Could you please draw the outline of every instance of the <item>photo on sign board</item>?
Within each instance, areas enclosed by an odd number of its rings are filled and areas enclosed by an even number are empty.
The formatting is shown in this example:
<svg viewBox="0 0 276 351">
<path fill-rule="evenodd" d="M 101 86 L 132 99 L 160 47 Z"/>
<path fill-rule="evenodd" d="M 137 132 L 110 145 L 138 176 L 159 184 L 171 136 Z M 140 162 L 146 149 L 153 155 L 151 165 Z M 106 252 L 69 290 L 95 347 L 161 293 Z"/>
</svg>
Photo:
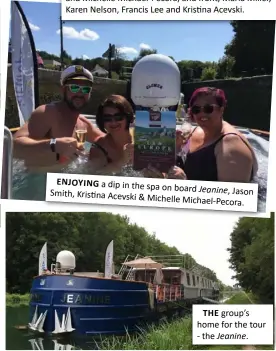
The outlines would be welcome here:
<svg viewBox="0 0 276 351">
<path fill-rule="evenodd" d="M 230 199 L 227 192 L 223 201 L 229 202 L 228 210 L 236 200 L 241 203 L 238 211 L 266 212 L 266 205 L 273 61 L 275 21 L 219 21 L 215 22 L 201 21 L 129 23 L 124 22 L 104 24 L 100 22 L 61 21 L 59 3 L 24 2 L 13 1 L 11 5 L 11 19 L 9 49 L 2 186 L 2 198 L 21 200 L 46 200 L 46 173 L 78 175 L 78 180 L 84 175 L 108 175 L 115 176 L 114 180 L 125 177 L 135 178 L 138 182 L 144 179 L 164 179 L 165 184 L 175 184 L 175 180 L 180 181 L 188 196 L 196 196 L 183 205 L 183 209 L 202 205 L 199 190 L 202 184 L 214 193 L 216 187 L 221 188 L 231 185 L 239 190 Z M 129 37 L 137 38 L 142 32 L 145 39 L 136 47 L 130 46 Z M 253 210 L 243 207 L 244 194 L 249 194 L 248 201 L 257 205 Z M 214 33 L 219 33 L 217 38 L 210 51 L 210 39 Z M 183 33 L 177 42 L 170 39 L 177 33 Z M 108 26 L 108 38 L 103 34 Z M 192 41 L 190 32 L 197 36 Z M 259 36 L 252 36 L 252 31 L 257 32 Z M 226 207 L 217 205 L 221 211 Z M 183 45 L 183 54 L 178 50 Z M 202 46 L 205 50 L 195 50 Z M 142 130 L 140 124 L 147 127 Z"/>
<path fill-rule="evenodd" d="M 204 213 L 200 219 L 195 213 L 181 217 L 173 211 L 169 217 L 161 215 L 159 221 L 152 221 L 152 214 L 145 209 L 138 212 L 131 209 L 107 212 L 6 212 L 6 278 L 7 282 L 6 305 L 7 324 L 6 331 L 6 349 L 83 349 L 99 348 L 103 350 L 151 349 L 153 340 L 156 350 L 194 349 L 197 342 L 192 341 L 192 310 L 194 305 L 203 304 L 208 307 L 231 309 L 231 304 L 239 305 L 274 304 L 274 214 L 269 218 L 241 218 L 237 216 L 215 215 L 209 217 Z M 234 329 L 236 334 L 248 334 L 248 340 L 220 338 L 213 340 L 214 349 L 218 349 L 220 345 L 229 345 L 228 350 L 237 349 L 237 345 L 252 345 L 252 328 L 243 327 Z M 257 345 L 267 345 L 273 336 L 273 316 L 264 328 L 266 334 Z M 242 323 L 256 322 L 251 319 L 239 318 Z M 227 330 L 216 329 L 213 333 L 226 334 Z M 258 317 L 258 324 L 269 316 L 262 315 Z M 222 323 L 228 323 L 234 320 L 226 317 Z M 262 331 L 254 329 L 253 334 L 257 335 Z M 177 229 L 171 230 L 172 221 Z M 159 213 L 166 210 L 151 210 Z M 202 349 L 213 349 L 203 345 Z"/>
</svg>

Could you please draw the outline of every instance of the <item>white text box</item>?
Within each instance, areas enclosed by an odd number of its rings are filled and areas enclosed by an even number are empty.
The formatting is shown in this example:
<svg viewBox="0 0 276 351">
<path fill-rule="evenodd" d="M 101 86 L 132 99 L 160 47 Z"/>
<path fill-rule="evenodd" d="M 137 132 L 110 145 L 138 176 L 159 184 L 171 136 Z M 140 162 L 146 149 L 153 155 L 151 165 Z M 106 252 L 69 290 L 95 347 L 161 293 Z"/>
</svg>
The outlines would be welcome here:
<svg viewBox="0 0 276 351">
<path fill-rule="evenodd" d="M 274 328 L 273 317 L 273 305 L 226 305 L 193 305 L 192 326 L 193 324 L 193 345 L 273 345 L 273 332 Z"/>
<path fill-rule="evenodd" d="M 62 0 L 62 20 L 111 20 L 116 21 L 121 20 L 134 21 L 145 20 L 217 20 L 276 20 L 275 1 L 269 0 L 175 0 L 171 1 L 159 0 L 82 0 L 76 1 L 66 0 Z"/>
<path fill-rule="evenodd" d="M 83 203 L 151 207 L 194 209 L 219 210 L 245 212 L 257 212 L 258 184 L 247 183 L 209 182 L 189 181 L 160 179 L 106 176 L 63 174 L 47 173 L 46 201 Z"/>
</svg>

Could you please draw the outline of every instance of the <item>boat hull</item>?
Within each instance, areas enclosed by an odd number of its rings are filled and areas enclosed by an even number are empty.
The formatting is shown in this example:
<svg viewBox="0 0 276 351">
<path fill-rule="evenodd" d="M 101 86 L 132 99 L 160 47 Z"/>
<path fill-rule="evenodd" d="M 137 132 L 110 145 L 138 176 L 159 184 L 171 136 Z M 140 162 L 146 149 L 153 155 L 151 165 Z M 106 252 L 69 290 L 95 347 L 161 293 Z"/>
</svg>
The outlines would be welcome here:
<svg viewBox="0 0 276 351">
<path fill-rule="evenodd" d="M 30 328 L 34 327 L 34 323 L 33 319 L 35 312 L 39 316 L 47 311 L 47 315 L 44 322 L 43 327 L 44 332 L 49 333 L 53 333 L 57 332 L 64 333 L 69 332 L 64 326 L 69 310 L 71 322 L 71 328 L 81 334 L 91 335 L 98 334 L 124 334 L 127 330 L 131 332 L 148 319 L 151 313 L 148 287 L 147 283 L 85 277 L 49 275 L 35 278 L 31 290 L 30 315 Z M 57 328 L 57 316 L 60 328 Z"/>
<path fill-rule="evenodd" d="M 157 322 L 164 317 L 183 316 L 194 303 L 206 303 L 202 298 L 207 295 L 207 291 L 199 291 L 178 286 L 179 287 L 170 286 L 165 288 L 166 294 L 160 298 L 160 286 L 153 286 L 149 288 L 147 282 L 142 282 L 67 275 L 47 275 L 36 277 L 33 281 L 31 292 L 29 328 L 34 331 L 52 334 L 66 334 L 71 333 L 85 335 L 120 335 L 137 331 L 149 324 Z M 178 290 L 178 295 L 174 293 Z"/>
</svg>

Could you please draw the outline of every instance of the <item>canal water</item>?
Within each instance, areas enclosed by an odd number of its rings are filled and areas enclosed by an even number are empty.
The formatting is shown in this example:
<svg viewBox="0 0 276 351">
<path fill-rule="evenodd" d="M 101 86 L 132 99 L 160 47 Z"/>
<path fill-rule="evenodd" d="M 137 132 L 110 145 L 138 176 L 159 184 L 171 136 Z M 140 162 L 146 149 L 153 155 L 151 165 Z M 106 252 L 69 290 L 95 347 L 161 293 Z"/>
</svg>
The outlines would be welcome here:
<svg viewBox="0 0 276 351">
<path fill-rule="evenodd" d="M 80 338 L 79 339 L 59 337 L 54 338 L 54 337 L 48 338 L 34 333 L 27 329 L 19 329 L 15 327 L 20 326 L 26 326 L 29 316 L 29 309 L 28 305 L 23 307 L 6 307 L 6 350 L 99 350 L 99 339 L 96 343 L 96 340 L 84 338 L 86 339 L 84 340 Z"/>
</svg>

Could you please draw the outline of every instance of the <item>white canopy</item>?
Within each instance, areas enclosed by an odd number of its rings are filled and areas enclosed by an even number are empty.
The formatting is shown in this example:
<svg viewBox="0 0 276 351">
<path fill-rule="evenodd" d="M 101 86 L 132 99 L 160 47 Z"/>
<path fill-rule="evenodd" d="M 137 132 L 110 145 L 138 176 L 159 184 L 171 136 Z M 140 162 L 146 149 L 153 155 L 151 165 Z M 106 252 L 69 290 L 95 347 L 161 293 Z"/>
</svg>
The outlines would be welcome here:
<svg viewBox="0 0 276 351">
<path fill-rule="evenodd" d="M 162 268 L 163 266 L 162 264 L 157 262 L 153 260 L 149 257 L 143 257 L 145 258 L 141 258 L 131 261 L 125 262 L 124 265 L 135 268 L 142 268 L 149 269 L 158 268 Z"/>
</svg>

